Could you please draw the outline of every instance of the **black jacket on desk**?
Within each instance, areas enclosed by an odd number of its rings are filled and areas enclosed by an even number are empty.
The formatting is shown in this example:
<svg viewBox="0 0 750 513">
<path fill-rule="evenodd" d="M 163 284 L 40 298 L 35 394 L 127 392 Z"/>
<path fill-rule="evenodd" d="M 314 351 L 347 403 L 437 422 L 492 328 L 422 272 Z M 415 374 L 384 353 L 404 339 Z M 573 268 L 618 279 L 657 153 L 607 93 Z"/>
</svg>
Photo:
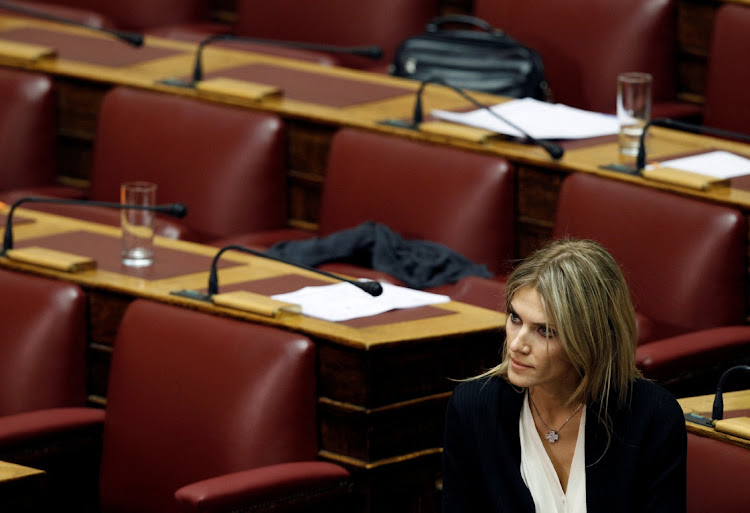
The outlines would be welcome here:
<svg viewBox="0 0 750 513">
<path fill-rule="evenodd" d="M 637 380 L 632 387 L 630 408 L 615 410 L 612 415 L 613 433 L 607 450 L 607 433 L 596 417 L 596 405 L 590 406 L 587 412 L 585 431 L 586 490 L 587 513 L 639 512 L 682 513 L 686 512 L 686 428 L 681 408 L 669 392 L 646 380 Z M 521 452 L 519 434 L 519 419 L 524 395 L 500 378 L 493 377 L 459 384 L 448 404 L 443 461 L 443 513 L 535 513 L 534 503 L 520 473 Z"/>
</svg>

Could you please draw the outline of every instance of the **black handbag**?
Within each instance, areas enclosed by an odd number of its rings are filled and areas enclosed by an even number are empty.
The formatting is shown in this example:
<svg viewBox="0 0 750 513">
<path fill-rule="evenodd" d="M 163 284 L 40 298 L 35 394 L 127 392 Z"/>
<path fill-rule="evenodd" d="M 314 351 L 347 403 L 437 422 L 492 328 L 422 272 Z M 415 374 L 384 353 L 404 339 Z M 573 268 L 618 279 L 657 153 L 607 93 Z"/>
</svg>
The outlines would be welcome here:
<svg viewBox="0 0 750 513">
<path fill-rule="evenodd" d="M 423 81 L 438 80 L 458 88 L 518 98 L 530 97 L 546 101 L 548 96 L 542 60 L 538 53 L 481 19 L 466 15 L 449 15 L 433 19 L 427 26 L 424 33 L 407 39 L 397 48 L 390 69 L 390 75 Z M 470 26 L 462 29 L 444 29 L 446 24 Z"/>
</svg>

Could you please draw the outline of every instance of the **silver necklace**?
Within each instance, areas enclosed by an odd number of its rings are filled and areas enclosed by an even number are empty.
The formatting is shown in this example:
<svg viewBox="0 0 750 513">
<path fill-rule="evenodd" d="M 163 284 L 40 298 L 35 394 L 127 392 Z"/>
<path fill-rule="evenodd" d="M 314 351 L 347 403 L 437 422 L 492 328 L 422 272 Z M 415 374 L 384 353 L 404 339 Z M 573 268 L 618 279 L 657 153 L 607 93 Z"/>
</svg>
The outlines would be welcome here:
<svg viewBox="0 0 750 513">
<path fill-rule="evenodd" d="M 547 430 L 548 430 L 545 436 L 549 443 L 554 444 L 559 438 L 559 433 L 576 414 L 580 410 L 584 403 L 579 404 L 579 405 L 566 421 L 556 430 L 552 429 L 546 424 L 534 402 L 530 394 L 529 395 L 529 400 L 537 415 L 539 419 Z"/>
</svg>

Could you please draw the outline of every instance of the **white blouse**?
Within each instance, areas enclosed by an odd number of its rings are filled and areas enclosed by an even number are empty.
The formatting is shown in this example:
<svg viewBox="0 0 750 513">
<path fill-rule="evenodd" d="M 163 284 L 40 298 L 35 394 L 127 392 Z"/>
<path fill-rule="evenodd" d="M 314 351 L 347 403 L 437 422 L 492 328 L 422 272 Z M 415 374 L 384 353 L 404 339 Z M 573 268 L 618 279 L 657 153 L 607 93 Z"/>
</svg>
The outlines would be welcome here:
<svg viewBox="0 0 750 513">
<path fill-rule="evenodd" d="M 571 465 L 567 488 L 564 493 L 555 469 L 543 445 L 543 441 L 537 432 L 526 392 L 519 422 L 519 428 L 521 447 L 521 475 L 533 498 L 536 513 L 586 513 L 585 437 L 586 406 L 583 407 L 573 459 Z"/>
</svg>

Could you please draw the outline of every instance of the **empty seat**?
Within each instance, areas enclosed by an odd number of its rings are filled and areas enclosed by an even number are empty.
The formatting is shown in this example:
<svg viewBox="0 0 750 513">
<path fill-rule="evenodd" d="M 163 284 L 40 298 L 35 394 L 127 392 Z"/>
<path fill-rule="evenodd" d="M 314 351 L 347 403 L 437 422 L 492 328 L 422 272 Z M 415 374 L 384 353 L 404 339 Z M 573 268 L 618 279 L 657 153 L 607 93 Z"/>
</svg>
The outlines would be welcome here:
<svg viewBox="0 0 750 513">
<path fill-rule="evenodd" d="M 747 511 L 747 506 L 750 499 L 750 492 L 746 485 L 746 478 L 750 471 L 750 449 L 734 445 L 729 442 L 698 435 L 693 433 L 688 433 L 687 464 L 687 513 L 696 513 L 712 512 L 719 513 L 741 513 Z"/>
<path fill-rule="evenodd" d="M 233 31 L 238 35 L 313 43 L 349 46 L 378 45 L 385 51 L 383 57 L 378 63 L 357 57 L 339 56 L 344 65 L 361 68 L 377 67 L 385 72 L 397 46 L 406 38 L 422 32 L 425 26 L 438 12 L 438 3 L 433 0 L 362 0 L 354 2 L 346 0 L 329 0 L 323 3 L 300 0 L 278 0 L 274 2 L 251 0 L 237 0 L 236 5 L 237 17 Z"/>
<path fill-rule="evenodd" d="M 217 506 L 240 509 L 291 499 L 312 501 L 335 491 L 347 491 L 349 473 L 337 465 L 317 460 L 315 347 L 308 338 L 295 333 L 138 299 L 128 307 L 117 335 L 111 368 L 98 482 L 99 512 L 138 512 L 217 511 Z M 0 454 L 13 456 L 8 446 L 29 445 L 32 439 L 48 438 L 55 429 L 101 423 L 101 417 L 82 419 L 84 409 L 49 410 L 46 417 L 17 415 L 0 419 Z M 63 490 L 79 505 L 89 503 L 82 493 L 80 477 Z M 51 497 L 56 509 L 75 510 L 60 498 Z M 57 480 L 66 478 L 49 471 L 49 481 L 54 491 L 58 491 Z M 66 412 L 70 425 L 65 427 Z"/>
<path fill-rule="evenodd" d="M 654 117 L 666 115 L 683 117 L 700 111 L 695 106 L 674 103 L 676 69 L 674 44 L 676 36 L 676 4 L 671 0 L 638 0 L 634 1 L 580 0 L 561 2 L 554 0 L 538 0 L 534 2 L 522 2 L 507 0 L 475 0 L 473 12 L 476 16 L 484 19 L 513 37 L 537 50 L 543 59 L 546 76 L 554 101 L 580 108 L 603 112 L 614 112 L 616 107 L 616 77 L 620 72 L 634 71 L 649 72 L 653 77 Z"/>
<path fill-rule="evenodd" d="M 189 215 L 181 221 L 163 220 L 158 232 L 162 235 L 198 241 L 284 226 L 286 222 L 285 126 L 277 115 L 169 95 L 121 87 L 108 91 L 101 105 L 96 133 L 88 199 L 119 202 L 119 187 L 122 182 L 137 180 L 153 182 L 158 185 L 157 198 L 158 203 L 181 202 L 187 206 Z M 119 226 L 119 211 L 66 206 L 32 205 L 37 209 Z"/>
<path fill-rule="evenodd" d="M 53 81 L 49 76 L 37 73 L 0 68 L 0 190 L 49 185 L 54 184 L 56 175 L 57 96 L 56 89 Z"/>
<path fill-rule="evenodd" d="M 116 28 L 140 31 L 158 26 L 184 24 L 207 21 L 209 17 L 209 4 L 207 0 L 131 0 L 127 2 L 114 2 L 103 0 L 43 0 L 47 4 L 54 4 L 71 8 L 91 11 L 100 13 L 112 21 Z"/>
<path fill-rule="evenodd" d="M 750 8 L 737 4 L 725 4 L 718 8 L 714 22 L 708 64 L 704 117 L 705 125 L 750 135 L 750 120 L 747 115 L 750 105 L 745 86 L 750 82 L 750 67 L 737 64 L 745 61 L 747 48 L 750 44 Z"/>
<path fill-rule="evenodd" d="M 86 400 L 86 366 L 87 336 L 86 299 L 83 291 L 77 285 L 6 270 L 0 270 L 0 367 L 0 415 L 58 407 L 83 406 Z"/>
<path fill-rule="evenodd" d="M 745 313 L 745 243 L 747 225 L 743 214 L 735 209 L 616 180 L 607 179 L 584 173 L 575 173 L 565 179 L 560 191 L 553 237 L 591 238 L 599 242 L 610 251 L 623 270 L 630 287 L 639 322 L 639 343 L 687 332 L 719 326 L 743 324 Z"/>
<path fill-rule="evenodd" d="M 500 272 L 515 253 L 514 208 L 514 173 L 508 162 L 500 157 L 352 129 L 342 129 L 334 135 L 329 154 L 321 203 L 318 236 L 324 237 L 371 221 L 385 225 L 402 237 L 437 242 L 463 255 L 478 264 L 485 264 L 491 272 Z M 251 246 L 269 246 L 278 241 L 312 236 L 298 231 L 285 230 L 214 241 L 215 246 L 233 243 Z M 324 268 L 363 277 L 383 278 L 351 265 L 327 264 Z"/>
</svg>

